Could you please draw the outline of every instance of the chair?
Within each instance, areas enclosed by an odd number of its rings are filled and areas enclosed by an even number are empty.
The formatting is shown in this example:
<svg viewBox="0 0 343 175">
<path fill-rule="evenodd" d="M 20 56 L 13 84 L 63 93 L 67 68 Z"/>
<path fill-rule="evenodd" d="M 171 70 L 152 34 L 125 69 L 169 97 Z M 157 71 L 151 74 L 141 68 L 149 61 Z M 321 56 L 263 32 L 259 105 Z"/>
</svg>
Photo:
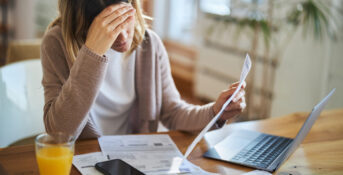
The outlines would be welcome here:
<svg viewBox="0 0 343 175">
<path fill-rule="evenodd" d="M 15 142 L 22 139 L 34 136 L 45 131 L 43 120 L 43 104 L 44 106 L 43 88 L 41 84 L 42 74 L 42 70 L 39 58 L 38 60 L 33 60 L 23 61 L 7 65 L 1 68 L 0 69 L 0 147 L 6 147 Z"/>
<path fill-rule="evenodd" d="M 40 58 L 40 51 L 41 39 L 34 39 L 30 40 L 21 40 L 11 41 L 9 44 L 9 46 L 7 52 L 6 64 L 13 63 L 19 61 L 27 60 L 32 59 Z"/>
</svg>

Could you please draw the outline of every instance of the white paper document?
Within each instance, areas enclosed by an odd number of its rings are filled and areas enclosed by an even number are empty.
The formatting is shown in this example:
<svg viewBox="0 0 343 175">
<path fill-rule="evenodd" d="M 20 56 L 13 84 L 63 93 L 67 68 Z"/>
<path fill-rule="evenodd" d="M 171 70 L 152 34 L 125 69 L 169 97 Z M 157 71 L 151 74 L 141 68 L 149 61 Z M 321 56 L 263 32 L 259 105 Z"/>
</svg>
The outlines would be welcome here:
<svg viewBox="0 0 343 175">
<path fill-rule="evenodd" d="M 244 175 L 273 175 L 270 173 L 265 171 L 259 170 L 255 170 L 247 173 L 241 174 Z"/>
<path fill-rule="evenodd" d="M 248 54 L 247 54 L 244 62 L 240 78 L 240 83 L 238 87 L 234 92 L 232 96 L 225 102 L 220 111 L 207 125 L 194 140 L 188 148 L 184 156 L 184 159 L 186 159 L 193 150 L 194 148 L 197 144 L 214 124 L 215 124 L 220 117 L 224 111 L 225 109 L 230 103 L 240 90 L 242 85 L 244 82 L 251 68 L 251 60 Z"/>
<path fill-rule="evenodd" d="M 102 173 L 101 173 L 95 169 L 95 165 L 96 163 L 106 161 L 107 159 L 103 154 L 102 152 L 96 152 L 92 153 L 79 155 L 75 155 L 73 158 L 73 163 L 75 167 L 79 170 L 82 175 L 102 175 Z"/>
<path fill-rule="evenodd" d="M 182 161 L 182 155 L 175 144 L 172 140 L 168 135 L 128 135 L 124 136 L 103 136 L 98 139 L 101 149 L 105 157 L 110 160 L 115 159 L 120 159 L 128 163 L 142 172 L 149 175 L 162 174 L 211 174 L 194 165 L 188 161 Z"/>
</svg>

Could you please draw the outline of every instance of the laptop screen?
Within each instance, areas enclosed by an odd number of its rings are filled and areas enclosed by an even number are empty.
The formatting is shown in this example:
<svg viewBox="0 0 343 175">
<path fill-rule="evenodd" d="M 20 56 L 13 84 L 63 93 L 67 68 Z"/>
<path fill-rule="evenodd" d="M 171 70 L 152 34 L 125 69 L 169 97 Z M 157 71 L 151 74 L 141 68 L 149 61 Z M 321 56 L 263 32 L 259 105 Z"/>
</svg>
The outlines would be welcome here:
<svg viewBox="0 0 343 175">
<path fill-rule="evenodd" d="M 324 108 L 328 102 L 330 98 L 335 91 L 335 89 L 333 89 L 322 101 L 315 106 L 307 119 L 298 133 L 296 137 L 292 142 L 289 149 L 288 150 L 284 155 L 282 161 L 278 164 L 277 169 L 278 167 L 278 166 L 282 165 L 282 163 L 288 159 L 288 158 L 296 149 L 301 143 L 307 135 L 316 120 L 319 116 L 321 112 Z"/>
</svg>

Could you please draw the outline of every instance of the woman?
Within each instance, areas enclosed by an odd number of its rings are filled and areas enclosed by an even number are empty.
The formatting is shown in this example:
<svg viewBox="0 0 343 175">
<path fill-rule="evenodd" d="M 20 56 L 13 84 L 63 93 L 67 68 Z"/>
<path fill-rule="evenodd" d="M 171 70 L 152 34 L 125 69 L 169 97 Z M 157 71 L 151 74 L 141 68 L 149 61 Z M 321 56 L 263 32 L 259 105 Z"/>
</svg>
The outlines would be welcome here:
<svg viewBox="0 0 343 175">
<path fill-rule="evenodd" d="M 50 26 L 43 40 L 41 49 L 43 72 L 43 83 L 45 94 L 44 119 L 47 132 L 65 132 L 81 138 L 97 137 L 103 135 L 153 132 L 157 131 L 158 121 L 162 122 L 166 127 L 173 130 L 194 131 L 200 130 L 218 113 L 225 101 L 232 95 L 238 84 L 234 84 L 220 94 L 216 102 L 201 106 L 192 105 L 182 101 L 172 79 L 168 57 L 165 49 L 159 37 L 152 31 L 146 29 L 139 0 L 126 1 L 122 0 L 59 0 L 59 16 Z M 220 123 L 242 112 L 245 107 L 244 87 L 234 99 L 234 102 L 227 108 L 225 114 L 219 119 Z"/>
</svg>

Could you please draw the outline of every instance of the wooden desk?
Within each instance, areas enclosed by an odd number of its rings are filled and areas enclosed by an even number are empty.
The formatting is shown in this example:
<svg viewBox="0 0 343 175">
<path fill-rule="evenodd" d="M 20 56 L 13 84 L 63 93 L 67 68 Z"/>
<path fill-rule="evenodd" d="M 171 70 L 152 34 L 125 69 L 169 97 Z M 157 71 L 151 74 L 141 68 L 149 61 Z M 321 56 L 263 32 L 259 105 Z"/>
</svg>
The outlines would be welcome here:
<svg viewBox="0 0 343 175">
<path fill-rule="evenodd" d="M 294 174 L 343 174 L 343 109 L 328 111 L 323 112 L 302 144 L 290 158 L 275 174 L 283 175 Z M 294 137 L 305 120 L 308 113 L 295 113 L 287 116 L 258 121 L 244 122 L 226 126 L 222 129 L 208 133 L 204 139 L 198 145 L 190 156 L 190 161 L 208 171 L 216 172 L 222 174 L 239 174 L 254 170 L 245 167 L 214 160 L 203 158 L 202 155 L 209 148 L 235 129 L 245 129 L 252 130 L 289 137 Z M 38 174 L 33 145 L 21 146 L 7 148 L 0 151 L 0 174 L 23 174 L 27 175 L 32 174 Z M 176 131 L 168 132 L 168 133 L 182 152 L 185 152 L 188 146 L 196 136 Z M 76 154 L 80 154 L 98 151 L 100 150 L 97 140 L 78 141 L 76 145 Z M 80 174 L 73 166 L 71 174 Z"/>
</svg>

